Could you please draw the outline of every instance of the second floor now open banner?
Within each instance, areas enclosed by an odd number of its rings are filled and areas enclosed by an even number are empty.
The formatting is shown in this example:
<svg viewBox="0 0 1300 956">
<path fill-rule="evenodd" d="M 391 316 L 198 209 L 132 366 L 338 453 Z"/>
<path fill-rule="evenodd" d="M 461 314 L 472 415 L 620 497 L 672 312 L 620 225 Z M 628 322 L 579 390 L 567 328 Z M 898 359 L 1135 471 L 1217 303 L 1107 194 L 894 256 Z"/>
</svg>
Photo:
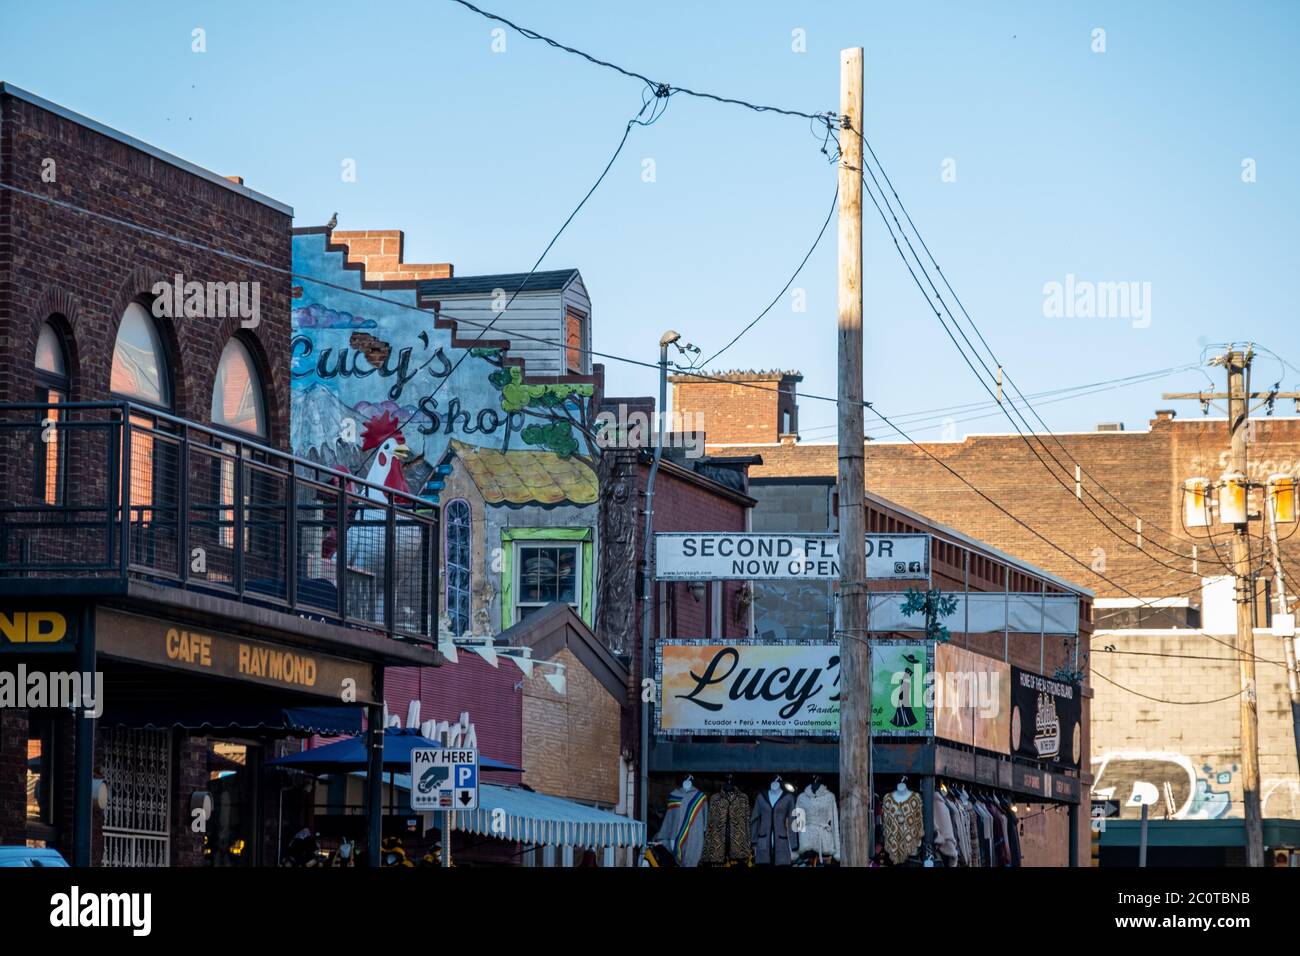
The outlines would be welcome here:
<svg viewBox="0 0 1300 956">
<path fill-rule="evenodd" d="M 689 532 L 655 534 L 655 575 L 658 580 L 836 580 L 840 575 L 838 536 L 833 534 L 780 534 L 737 532 Z M 867 534 L 865 545 L 868 580 L 928 580 L 930 572 L 930 536 L 926 534 Z"/>
</svg>

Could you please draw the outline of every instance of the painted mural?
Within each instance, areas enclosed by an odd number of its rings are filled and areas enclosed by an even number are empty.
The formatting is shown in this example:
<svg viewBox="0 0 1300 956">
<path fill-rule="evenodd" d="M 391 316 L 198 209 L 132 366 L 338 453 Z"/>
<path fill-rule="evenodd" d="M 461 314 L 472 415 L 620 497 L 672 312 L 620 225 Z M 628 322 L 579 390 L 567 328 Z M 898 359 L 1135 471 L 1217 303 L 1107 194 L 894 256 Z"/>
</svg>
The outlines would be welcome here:
<svg viewBox="0 0 1300 956">
<path fill-rule="evenodd" d="M 1135 797 L 1152 804 L 1154 816 L 1175 819 L 1208 820 L 1241 815 L 1240 804 L 1234 802 L 1232 785 L 1239 768 L 1235 763 L 1215 768 L 1204 762 L 1198 767 L 1185 754 L 1169 751 L 1117 750 L 1104 753 L 1092 759 L 1094 777 L 1093 798 L 1097 800 L 1118 800 L 1123 817 L 1135 817 L 1139 811 L 1134 807 Z"/>
<path fill-rule="evenodd" d="M 326 251 L 325 234 L 314 233 L 294 237 L 294 271 L 344 288 L 304 280 L 296 286 L 291 351 L 292 387 L 292 443 L 297 454 L 385 485 L 436 498 L 436 467 L 454 447 L 493 450 L 512 460 L 516 452 L 528 453 L 532 473 L 545 474 L 548 461 L 595 475 L 594 387 L 589 384 L 530 384 L 499 348 L 453 348 L 451 330 L 437 325 L 431 311 L 414 311 L 415 290 L 353 293 L 361 288 L 360 272 L 343 268 L 344 254 Z M 395 439 L 401 455 L 386 453 L 383 443 Z"/>
</svg>

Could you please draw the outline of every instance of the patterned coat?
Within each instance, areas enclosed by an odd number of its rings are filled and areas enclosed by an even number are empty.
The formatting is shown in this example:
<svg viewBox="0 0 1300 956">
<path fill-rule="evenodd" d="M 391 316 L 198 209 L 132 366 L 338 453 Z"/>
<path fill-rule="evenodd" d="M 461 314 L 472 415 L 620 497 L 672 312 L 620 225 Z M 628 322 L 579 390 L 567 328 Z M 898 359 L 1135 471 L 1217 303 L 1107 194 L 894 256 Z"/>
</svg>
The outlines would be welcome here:
<svg viewBox="0 0 1300 956">
<path fill-rule="evenodd" d="M 748 831 L 751 809 L 748 797 L 739 790 L 715 792 L 709 799 L 707 826 L 705 831 L 703 852 L 699 862 L 706 864 L 719 864 L 731 861 L 749 861 L 751 844 Z"/>
</svg>

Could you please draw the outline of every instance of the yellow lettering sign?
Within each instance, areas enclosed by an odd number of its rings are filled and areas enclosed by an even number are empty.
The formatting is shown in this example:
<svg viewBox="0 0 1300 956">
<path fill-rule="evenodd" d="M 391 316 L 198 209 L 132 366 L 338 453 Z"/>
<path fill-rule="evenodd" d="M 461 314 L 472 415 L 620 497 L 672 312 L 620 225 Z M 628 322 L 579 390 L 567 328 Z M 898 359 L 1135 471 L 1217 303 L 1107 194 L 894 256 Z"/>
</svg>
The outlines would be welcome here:
<svg viewBox="0 0 1300 956">
<path fill-rule="evenodd" d="M 18 611 L 11 614 L 0 612 L 0 631 L 10 643 L 55 643 L 60 641 L 67 635 L 67 625 L 65 616 L 58 612 L 37 611 L 27 612 Z"/>
</svg>

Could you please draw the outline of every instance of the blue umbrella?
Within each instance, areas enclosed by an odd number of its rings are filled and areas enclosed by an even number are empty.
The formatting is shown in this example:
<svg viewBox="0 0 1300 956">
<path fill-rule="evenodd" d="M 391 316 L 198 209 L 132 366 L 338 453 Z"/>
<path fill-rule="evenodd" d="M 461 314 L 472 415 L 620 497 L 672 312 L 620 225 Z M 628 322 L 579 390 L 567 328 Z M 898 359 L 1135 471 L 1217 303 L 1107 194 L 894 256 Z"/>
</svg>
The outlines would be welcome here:
<svg viewBox="0 0 1300 956">
<path fill-rule="evenodd" d="M 364 735 L 267 761 L 271 765 L 317 773 L 342 773 L 368 769 L 368 757 Z M 412 729 L 387 728 L 384 735 L 383 766 L 384 771 L 410 771 L 411 749 L 424 748 L 442 749 L 442 744 L 424 737 Z M 479 765 L 482 771 L 522 772 L 522 769 L 480 754 Z"/>
</svg>

